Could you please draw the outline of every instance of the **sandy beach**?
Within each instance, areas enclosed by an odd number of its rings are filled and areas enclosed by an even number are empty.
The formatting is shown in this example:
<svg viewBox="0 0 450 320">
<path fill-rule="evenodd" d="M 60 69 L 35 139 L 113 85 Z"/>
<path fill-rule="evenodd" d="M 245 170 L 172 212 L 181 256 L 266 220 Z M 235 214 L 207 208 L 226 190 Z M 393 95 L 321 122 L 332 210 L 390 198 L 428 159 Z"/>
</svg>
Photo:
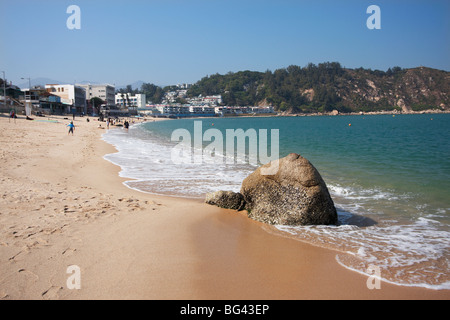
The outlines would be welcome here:
<svg viewBox="0 0 450 320">
<path fill-rule="evenodd" d="M 103 159 L 104 154 L 115 153 L 115 148 L 100 139 L 106 129 L 99 129 L 96 119 L 75 118 L 75 135 L 68 135 L 67 124 L 71 121 L 62 117 L 40 118 L 33 121 L 0 117 L 0 230 L 0 299 L 10 300 L 27 299 L 149 299 L 182 300 L 301 299 L 450 299 L 450 291 L 398 286 L 382 282 L 381 289 L 368 290 L 366 276 L 343 268 L 336 261 L 336 252 L 279 236 L 269 227 L 248 219 L 244 213 L 238 213 L 206 205 L 200 201 L 156 196 L 132 190 L 121 184 L 125 179 L 118 177 L 120 168 Z M 80 270 L 81 289 L 69 289 L 67 284 L 69 266 L 78 266 Z"/>
</svg>

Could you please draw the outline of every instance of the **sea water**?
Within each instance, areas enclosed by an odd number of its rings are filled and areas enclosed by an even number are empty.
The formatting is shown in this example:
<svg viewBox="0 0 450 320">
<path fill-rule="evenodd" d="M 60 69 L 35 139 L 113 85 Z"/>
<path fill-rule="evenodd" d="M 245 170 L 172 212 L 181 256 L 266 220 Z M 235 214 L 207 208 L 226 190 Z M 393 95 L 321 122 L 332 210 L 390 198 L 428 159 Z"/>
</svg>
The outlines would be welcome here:
<svg viewBox="0 0 450 320">
<path fill-rule="evenodd" d="M 384 280 L 401 285 L 420 286 L 435 289 L 450 289 L 449 259 L 450 255 L 450 114 L 425 114 L 421 115 L 380 115 L 301 117 L 225 118 L 187 119 L 145 123 L 133 126 L 128 130 L 110 130 L 104 136 L 104 140 L 114 145 L 119 152 L 104 157 L 122 168 L 120 176 L 131 179 L 125 183 L 128 187 L 155 194 L 203 199 L 206 193 L 221 190 L 239 191 L 242 181 L 258 167 L 240 160 L 228 165 L 224 161 L 217 163 L 190 163 L 174 164 L 171 151 L 179 143 L 170 140 L 175 129 L 185 128 L 194 135 L 194 121 L 202 121 L 203 132 L 213 127 L 224 133 L 228 129 L 256 129 L 279 130 L 279 156 L 283 157 L 293 152 L 300 154 L 309 160 L 318 170 L 325 180 L 338 212 L 339 226 L 308 226 L 304 227 L 276 226 L 275 232 L 303 241 L 336 250 L 336 259 L 342 266 L 365 274 L 370 266 L 378 267 Z"/>
</svg>

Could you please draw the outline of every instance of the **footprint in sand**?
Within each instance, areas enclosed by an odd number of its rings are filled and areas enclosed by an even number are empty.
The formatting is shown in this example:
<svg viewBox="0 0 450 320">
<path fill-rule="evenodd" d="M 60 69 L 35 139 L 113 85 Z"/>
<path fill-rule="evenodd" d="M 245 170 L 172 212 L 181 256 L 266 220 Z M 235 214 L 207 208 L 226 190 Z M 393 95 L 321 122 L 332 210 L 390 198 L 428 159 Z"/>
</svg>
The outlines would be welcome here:
<svg viewBox="0 0 450 320">
<path fill-rule="evenodd" d="M 19 255 L 25 254 L 29 252 L 29 249 L 26 247 L 22 247 L 22 250 L 17 253 L 9 258 L 8 261 L 15 262 L 19 261 L 18 260 Z"/>
<path fill-rule="evenodd" d="M 0 292 L 0 300 L 4 300 L 9 299 L 9 295 L 3 292 Z"/>
<path fill-rule="evenodd" d="M 20 269 L 17 271 L 20 275 L 25 277 L 27 281 L 37 282 L 39 279 L 39 277 L 34 273 L 25 269 Z"/>
<path fill-rule="evenodd" d="M 41 294 L 43 299 L 47 300 L 51 300 L 58 299 L 59 297 L 59 293 L 62 289 L 63 291 L 63 287 L 52 286 Z"/>
<path fill-rule="evenodd" d="M 66 249 L 62 252 L 62 255 L 69 256 L 73 255 L 77 250 L 77 249 L 68 248 Z"/>
</svg>

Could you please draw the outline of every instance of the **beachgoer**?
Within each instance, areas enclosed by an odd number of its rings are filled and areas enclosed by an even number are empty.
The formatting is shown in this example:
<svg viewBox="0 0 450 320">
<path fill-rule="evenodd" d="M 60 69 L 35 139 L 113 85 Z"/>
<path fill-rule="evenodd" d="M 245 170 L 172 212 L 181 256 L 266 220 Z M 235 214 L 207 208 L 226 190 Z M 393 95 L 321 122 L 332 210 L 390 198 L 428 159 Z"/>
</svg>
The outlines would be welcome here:
<svg viewBox="0 0 450 320">
<path fill-rule="evenodd" d="M 73 136 L 74 133 L 74 129 L 75 127 L 72 121 L 69 125 L 67 125 L 69 128 L 68 136 L 71 132 Z"/>
<path fill-rule="evenodd" d="M 9 121 L 10 123 L 10 119 L 13 118 L 14 120 L 14 122 L 16 122 L 15 118 L 16 119 L 15 111 L 13 110 L 10 111 L 10 116 Z"/>
</svg>

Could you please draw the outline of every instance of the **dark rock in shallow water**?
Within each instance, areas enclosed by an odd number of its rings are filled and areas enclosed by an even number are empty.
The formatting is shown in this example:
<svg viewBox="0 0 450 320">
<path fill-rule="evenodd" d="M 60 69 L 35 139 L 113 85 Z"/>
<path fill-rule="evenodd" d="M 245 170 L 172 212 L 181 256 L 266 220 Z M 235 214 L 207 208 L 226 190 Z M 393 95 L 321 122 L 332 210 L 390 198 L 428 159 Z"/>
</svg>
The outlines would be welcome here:
<svg viewBox="0 0 450 320">
<path fill-rule="evenodd" d="M 325 183 L 316 169 L 308 160 L 297 154 L 291 154 L 286 157 L 272 162 L 259 168 L 243 181 L 241 192 L 245 200 L 246 208 L 249 212 L 249 217 L 255 220 L 270 224 L 293 225 L 323 225 L 338 224 L 337 213 Z"/>
<path fill-rule="evenodd" d="M 239 193 L 228 191 L 217 191 L 219 192 L 211 193 L 207 194 L 205 202 L 208 204 L 217 206 L 223 208 L 235 210 L 244 210 L 245 205 L 244 197 Z"/>
</svg>

